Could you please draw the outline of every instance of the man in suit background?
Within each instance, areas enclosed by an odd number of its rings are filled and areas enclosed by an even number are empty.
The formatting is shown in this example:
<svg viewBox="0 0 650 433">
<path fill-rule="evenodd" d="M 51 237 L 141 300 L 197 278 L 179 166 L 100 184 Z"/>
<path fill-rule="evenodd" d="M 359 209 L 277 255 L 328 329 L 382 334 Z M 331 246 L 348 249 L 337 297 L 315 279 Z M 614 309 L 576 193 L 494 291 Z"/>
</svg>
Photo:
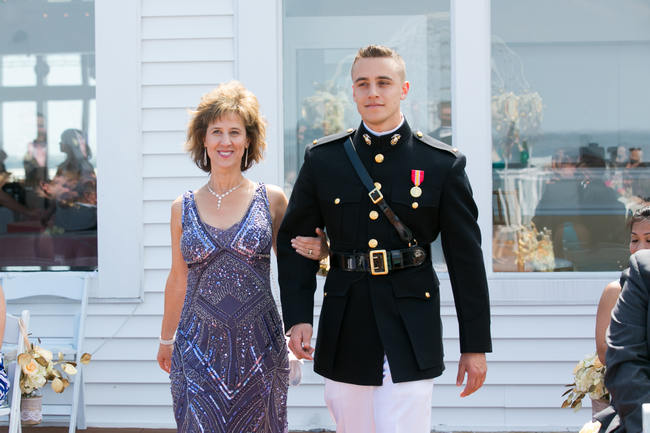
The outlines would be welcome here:
<svg viewBox="0 0 650 433">
<path fill-rule="evenodd" d="M 452 145 L 452 126 L 451 122 L 452 116 L 452 112 L 451 101 L 440 101 L 437 106 L 437 114 L 440 121 L 440 126 L 433 131 L 429 133 L 430 136 L 447 144 Z"/>
<path fill-rule="evenodd" d="M 439 284 L 430 260 L 430 245 L 440 234 L 451 281 L 459 323 L 461 356 L 458 367 L 457 386 L 467 383 L 460 396 L 469 395 L 482 386 L 487 370 L 485 352 L 491 351 L 489 300 L 477 221 L 477 211 L 465 171 L 465 157 L 454 148 L 410 128 L 400 109 L 401 100 L 406 98 L 410 87 L 402 58 L 390 48 L 372 45 L 359 50 L 352 67 L 353 97 L 363 121 L 358 128 L 316 140 L 307 150 L 278 237 L 278 259 L 283 315 L 291 349 L 298 358 L 311 359 L 314 350 L 311 345 L 316 263 L 297 254 L 291 246 L 291 237 L 312 235 L 313 228 L 325 226 L 330 240 L 330 271 L 326 281 L 317 337 L 314 370 L 325 377 L 325 398 L 337 425 L 337 432 L 360 433 L 430 432 L 432 380 L 444 371 L 440 309 Z M 349 140 L 372 181 L 366 190 L 344 147 Z M 382 210 L 383 204 L 390 206 L 401 222 Z M 404 224 L 413 233 L 410 238 L 405 233 Z"/>
<path fill-rule="evenodd" d="M 622 291 L 612 312 L 612 316 L 607 333 L 607 342 L 605 384 L 610 393 L 612 407 L 599 412 L 595 418 L 603 424 L 600 432 L 633 433 L 643 432 L 642 404 L 650 401 L 650 250 L 639 250 L 630 259 L 630 266 L 623 274 L 621 278 Z M 650 236 L 648 232 L 644 237 Z"/>
</svg>

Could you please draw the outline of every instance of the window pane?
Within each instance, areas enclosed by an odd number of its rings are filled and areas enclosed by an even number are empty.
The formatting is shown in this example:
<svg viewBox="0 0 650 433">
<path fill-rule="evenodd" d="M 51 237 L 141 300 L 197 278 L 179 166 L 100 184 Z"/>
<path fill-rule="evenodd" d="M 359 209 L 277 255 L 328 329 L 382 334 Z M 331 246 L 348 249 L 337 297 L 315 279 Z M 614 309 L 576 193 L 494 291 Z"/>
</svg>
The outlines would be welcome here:
<svg viewBox="0 0 650 433">
<path fill-rule="evenodd" d="M 624 0 L 614 3 L 605 0 L 526 2 L 515 0 L 492 0 L 492 68 L 493 184 L 493 267 L 495 271 L 615 271 L 627 266 L 629 233 L 625 226 L 626 217 L 650 195 L 647 163 L 643 153 L 650 140 L 650 81 L 650 0 Z"/>
<path fill-rule="evenodd" d="M 449 0 L 421 0 L 398 3 L 386 0 L 370 2 L 351 2 L 340 0 L 321 2 L 307 2 L 300 0 L 285 0 L 283 23 L 284 123 L 285 191 L 289 194 L 302 164 L 305 147 L 315 139 L 360 125 L 360 118 L 352 99 L 350 69 L 358 48 L 371 44 L 382 44 L 397 50 L 405 61 L 411 89 L 406 100 L 402 102 L 402 110 L 411 127 L 451 141 L 450 37 Z M 439 244 L 433 246 L 434 263 L 438 270 L 446 270 Z"/>
<path fill-rule="evenodd" d="M 47 1 L 43 0 L 28 2 L 11 0 L 0 3 L 0 27 L 5 38 L 0 44 L 0 192 L 0 270 L 33 270 L 94 269 L 97 265 L 97 212 L 95 162 L 90 144 L 95 138 L 94 35 L 94 2 Z"/>
<path fill-rule="evenodd" d="M 2 71 L 1 69 L 2 86 L 8 87 L 19 86 L 32 86 L 36 85 L 36 75 L 34 70 L 36 63 L 36 56 L 32 55 L 8 55 L 2 57 Z"/>
<path fill-rule="evenodd" d="M 47 85 L 80 85 L 82 82 L 81 54 L 57 54 L 45 56 L 46 62 L 49 67 L 49 73 L 47 74 L 46 81 Z"/>
</svg>

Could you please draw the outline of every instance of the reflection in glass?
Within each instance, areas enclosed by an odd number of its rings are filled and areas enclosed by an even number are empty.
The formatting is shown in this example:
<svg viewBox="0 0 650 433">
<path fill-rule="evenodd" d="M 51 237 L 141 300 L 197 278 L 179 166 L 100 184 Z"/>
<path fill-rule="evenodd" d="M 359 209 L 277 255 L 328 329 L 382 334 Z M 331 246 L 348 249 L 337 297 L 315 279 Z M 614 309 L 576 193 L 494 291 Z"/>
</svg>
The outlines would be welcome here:
<svg viewBox="0 0 650 433">
<path fill-rule="evenodd" d="M 36 64 L 36 56 L 32 55 L 8 55 L 2 57 L 1 81 L 1 85 L 5 87 L 26 86 L 32 86 L 36 85 L 36 75 L 34 72 L 34 68 Z"/>
<path fill-rule="evenodd" d="M 492 60 L 493 270 L 498 271 L 614 271 L 627 266 L 629 232 L 625 226 L 626 217 L 650 196 L 650 178 L 642 150 L 650 143 L 650 107 L 647 102 L 650 94 L 650 1 L 626 0 L 615 5 L 605 0 L 527 3 L 523 9 L 516 0 L 494 0 L 492 4 Z M 544 25 L 553 21 L 553 31 Z"/>
<path fill-rule="evenodd" d="M 56 2 L 40 0 L 29 2 L 10 0 L 0 3 L 0 37 L 6 38 L 0 44 L 0 209 L 0 270 L 95 269 L 97 265 L 97 215 L 96 178 L 92 150 L 95 140 L 95 124 L 94 49 L 94 2 Z"/>
</svg>

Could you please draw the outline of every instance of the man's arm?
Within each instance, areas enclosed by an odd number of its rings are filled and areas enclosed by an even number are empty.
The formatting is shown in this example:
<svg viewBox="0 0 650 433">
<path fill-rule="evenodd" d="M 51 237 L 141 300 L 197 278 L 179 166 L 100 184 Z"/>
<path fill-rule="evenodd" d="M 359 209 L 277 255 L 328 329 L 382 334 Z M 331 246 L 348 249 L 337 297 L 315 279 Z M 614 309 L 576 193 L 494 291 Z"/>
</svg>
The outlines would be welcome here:
<svg viewBox="0 0 650 433">
<path fill-rule="evenodd" d="M 489 297 L 484 263 L 481 248 L 481 235 L 477 222 L 478 212 L 465 171 L 465 156 L 459 155 L 450 169 L 441 193 L 440 208 L 441 234 L 443 250 L 451 282 L 459 324 L 460 349 L 461 353 L 480 353 L 491 352 L 490 317 Z"/>
<path fill-rule="evenodd" d="M 627 432 L 633 433 L 642 432 L 642 403 L 650 401 L 650 355 L 648 351 L 648 284 L 650 284 L 650 249 L 634 254 L 630 260 L 629 275 L 624 276 L 623 290 L 614 308 L 607 336 L 606 371 L 605 384 L 611 395 L 613 404 Z"/>
<path fill-rule="evenodd" d="M 316 287 L 316 274 L 320 262 L 300 256 L 291 245 L 291 239 L 297 236 L 311 236 L 314 232 L 315 227 L 323 227 L 323 223 L 318 202 L 313 172 L 311 168 L 308 149 L 305 153 L 305 160 L 295 183 L 284 218 L 279 230 L 277 238 L 278 268 L 283 316 L 285 331 L 289 332 L 294 325 L 301 324 L 300 332 L 293 336 L 290 346 L 298 358 L 309 358 L 313 350 L 310 346 L 311 330 L 313 319 L 314 294 Z M 297 353 L 297 349 L 303 345 L 307 356 L 303 353 Z"/>
<path fill-rule="evenodd" d="M 485 352 L 491 352 L 490 317 L 489 296 L 481 246 L 481 236 L 477 222 L 478 212 L 465 171 L 465 156 L 459 155 L 451 167 L 441 193 L 440 214 L 442 246 L 451 282 L 459 325 L 459 332 L 461 356 L 458 367 L 457 386 L 461 386 L 467 374 L 467 383 L 461 394 L 461 398 L 469 395 L 480 388 L 485 380 L 487 369 Z"/>
</svg>

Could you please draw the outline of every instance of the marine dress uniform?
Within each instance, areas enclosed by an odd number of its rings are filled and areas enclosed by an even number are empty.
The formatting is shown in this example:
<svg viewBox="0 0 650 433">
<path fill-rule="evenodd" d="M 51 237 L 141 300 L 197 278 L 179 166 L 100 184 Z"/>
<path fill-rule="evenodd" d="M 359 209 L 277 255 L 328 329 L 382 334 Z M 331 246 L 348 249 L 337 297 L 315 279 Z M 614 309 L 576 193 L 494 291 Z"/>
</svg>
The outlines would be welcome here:
<svg viewBox="0 0 650 433">
<path fill-rule="evenodd" d="M 283 316 L 286 330 L 299 323 L 312 323 L 317 262 L 297 255 L 289 242 L 294 236 L 312 236 L 315 227 L 325 227 L 330 241 L 331 267 L 325 283 L 323 303 L 318 327 L 313 370 L 332 381 L 358 385 L 381 386 L 386 376 L 386 359 L 393 383 L 433 379 L 444 371 L 440 306 L 439 283 L 430 259 L 430 245 L 441 233 L 443 249 L 451 281 L 459 323 L 461 352 L 491 352 L 491 346 L 488 290 L 481 249 L 476 207 L 465 171 L 465 157 L 452 147 L 411 129 L 405 119 L 399 128 L 389 134 L 378 136 L 369 131 L 362 122 L 359 128 L 316 140 L 308 148 L 278 235 L 278 258 Z M 352 140 L 359 157 L 375 184 L 374 199 L 365 188 L 347 156 L 344 146 L 345 140 Z M 409 248 L 375 201 L 378 192 L 412 233 L 415 240 Z"/>
</svg>

